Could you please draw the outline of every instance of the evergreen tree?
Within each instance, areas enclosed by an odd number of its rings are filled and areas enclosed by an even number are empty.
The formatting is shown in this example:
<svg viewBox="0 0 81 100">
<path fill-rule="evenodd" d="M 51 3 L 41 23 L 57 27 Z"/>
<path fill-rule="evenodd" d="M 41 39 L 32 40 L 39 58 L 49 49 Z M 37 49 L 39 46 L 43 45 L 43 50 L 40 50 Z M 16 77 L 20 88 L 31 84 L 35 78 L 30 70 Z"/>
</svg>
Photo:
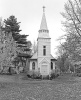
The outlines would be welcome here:
<svg viewBox="0 0 81 100">
<path fill-rule="evenodd" d="M 3 29 L 5 32 L 5 33 L 9 34 L 11 32 L 14 40 L 14 42 L 15 40 L 18 45 L 18 47 L 22 47 L 27 46 L 28 43 L 27 38 L 28 35 L 23 35 L 25 34 L 21 35 L 20 33 L 21 29 L 20 31 L 20 24 L 19 26 L 20 22 L 17 22 L 17 18 L 14 18 L 16 17 L 12 15 L 11 17 L 10 15 L 9 19 L 8 17 L 6 21 L 6 19 L 4 20 L 5 26 Z"/>
<path fill-rule="evenodd" d="M 20 24 L 19 26 L 20 22 L 17 22 L 17 18 L 14 18 L 16 17 L 12 15 L 11 17 L 10 15 L 9 19 L 8 17 L 6 21 L 6 19 L 4 20 L 5 26 L 3 29 L 6 33 L 10 33 L 11 32 L 14 40 L 18 42 L 16 43 L 21 43 L 19 44 L 23 43 L 25 43 L 23 44 L 27 43 L 26 38 L 28 35 L 21 35 L 20 33 L 21 29 L 20 31 Z"/>
<path fill-rule="evenodd" d="M 14 63 L 16 61 L 20 62 L 18 61 L 23 61 L 23 57 L 27 57 L 26 58 L 30 57 L 31 52 L 30 54 L 31 51 L 30 49 L 31 45 L 31 42 L 29 41 L 27 41 L 27 36 L 29 35 L 23 35 L 25 34 L 21 35 L 20 32 L 21 32 L 20 28 L 20 24 L 19 26 L 20 22 L 17 22 L 17 18 L 14 17 L 16 16 L 11 15 L 13 16 L 11 16 L 8 18 L 4 20 L 5 25 L 3 29 L 6 35 L 10 34 L 11 32 L 12 34 L 12 36 L 17 45 L 17 56 L 14 60 Z M 29 45 L 30 42 L 30 47 Z"/>
</svg>

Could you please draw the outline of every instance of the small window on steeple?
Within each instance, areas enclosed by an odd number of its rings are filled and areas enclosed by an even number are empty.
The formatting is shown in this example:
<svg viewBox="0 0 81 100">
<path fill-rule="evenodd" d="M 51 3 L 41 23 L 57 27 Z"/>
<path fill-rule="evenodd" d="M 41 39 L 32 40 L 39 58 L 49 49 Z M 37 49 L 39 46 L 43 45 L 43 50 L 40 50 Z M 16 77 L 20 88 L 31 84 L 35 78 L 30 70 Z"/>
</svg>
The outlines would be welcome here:
<svg viewBox="0 0 81 100">
<path fill-rule="evenodd" d="M 43 46 L 43 55 L 46 56 L 46 46 Z"/>
</svg>

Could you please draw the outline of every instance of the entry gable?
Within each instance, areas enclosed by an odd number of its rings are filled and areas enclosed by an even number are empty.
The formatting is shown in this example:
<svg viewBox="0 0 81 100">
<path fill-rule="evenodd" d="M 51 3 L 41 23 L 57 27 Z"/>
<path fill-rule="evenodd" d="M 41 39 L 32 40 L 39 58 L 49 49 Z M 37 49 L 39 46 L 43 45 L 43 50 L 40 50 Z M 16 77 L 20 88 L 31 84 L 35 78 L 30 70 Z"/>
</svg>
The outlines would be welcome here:
<svg viewBox="0 0 81 100">
<path fill-rule="evenodd" d="M 41 60 L 39 64 L 42 63 L 42 64 L 47 63 L 48 65 L 49 61 L 48 63 L 47 58 L 46 60 L 45 58 Z"/>
</svg>

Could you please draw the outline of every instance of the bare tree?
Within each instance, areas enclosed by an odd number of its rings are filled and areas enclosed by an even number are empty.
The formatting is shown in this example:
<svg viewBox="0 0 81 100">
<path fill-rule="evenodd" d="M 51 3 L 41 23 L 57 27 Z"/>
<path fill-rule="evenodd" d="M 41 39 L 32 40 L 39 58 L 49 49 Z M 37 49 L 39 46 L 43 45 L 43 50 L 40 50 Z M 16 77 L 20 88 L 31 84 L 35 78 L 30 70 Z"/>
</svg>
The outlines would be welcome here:
<svg viewBox="0 0 81 100">
<path fill-rule="evenodd" d="M 73 0 L 75 1 L 68 0 L 68 2 L 64 5 L 64 9 L 65 11 L 61 13 L 62 15 L 65 19 L 66 20 L 62 22 L 62 23 L 65 28 L 65 32 L 68 34 L 65 35 L 66 39 L 65 37 L 65 42 L 61 44 L 62 48 L 68 53 L 69 57 L 70 58 L 74 60 L 79 60 L 80 57 L 81 59 L 81 48 L 80 50 L 81 46 L 81 4 L 79 0 Z"/>
<path fill-rule="evenodd" d="M 0 65 L 2 70 L 3 68 L 3 66 L 11 66 L 12 64 L 13 59 L 18 55 L 16 53 L 17 49 L 17 45 L 13 38 L 11 33 L 8 34 L 4 33 L 4 30 L 3 32 L 1 26 L 0 29 Z"/>
<path fill-rule="evenodd" d="M 65 19 L 65 21 L 61 24 L 63 24 L 65 28 L 67 33 L 69 34 L 73 33 L 71 34 L 78 34 L 81 38 L 81 5 L 79 1 L 77 0 L 73 0 L 75 1 L 68 0 L 68 1 L 64 6 L 64 10 L 66 11 L 61 13 L 62 15 Z"/>
<path fill-rule="evenodd" d="M 37 52 L 37 45 L 35 41 L 34 42 L 32 45 L 32 52 L 33 54 Z"/>
</svg>

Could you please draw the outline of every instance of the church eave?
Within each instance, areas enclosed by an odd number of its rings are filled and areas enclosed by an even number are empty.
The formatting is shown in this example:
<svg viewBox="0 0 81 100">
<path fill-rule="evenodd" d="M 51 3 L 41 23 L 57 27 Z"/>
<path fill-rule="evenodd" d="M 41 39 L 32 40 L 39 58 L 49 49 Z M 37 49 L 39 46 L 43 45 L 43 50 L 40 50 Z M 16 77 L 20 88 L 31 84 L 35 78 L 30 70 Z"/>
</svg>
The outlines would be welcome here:
<svg viewBox="0 0 81 100">
<path fill-rule="evenodd" d="M 50 39 L 52 38 L 48 38 L 38 37 L 37 40 L 38 42 L 38 39 Z"/>
<path fill-rule="evenodd" d="M 50 53 L 50 59 L 54 61 L 58 61 L 53 57 Z"/>
<path fill-rule="evenodd" d="M 50 59 L 53 61 L 58 61 L 55 59 Z"/>
<path fill-rule="evenodd" d="M 38 60 L 35 58 L 30 58 L 30 60 Z"/>
</svg>

